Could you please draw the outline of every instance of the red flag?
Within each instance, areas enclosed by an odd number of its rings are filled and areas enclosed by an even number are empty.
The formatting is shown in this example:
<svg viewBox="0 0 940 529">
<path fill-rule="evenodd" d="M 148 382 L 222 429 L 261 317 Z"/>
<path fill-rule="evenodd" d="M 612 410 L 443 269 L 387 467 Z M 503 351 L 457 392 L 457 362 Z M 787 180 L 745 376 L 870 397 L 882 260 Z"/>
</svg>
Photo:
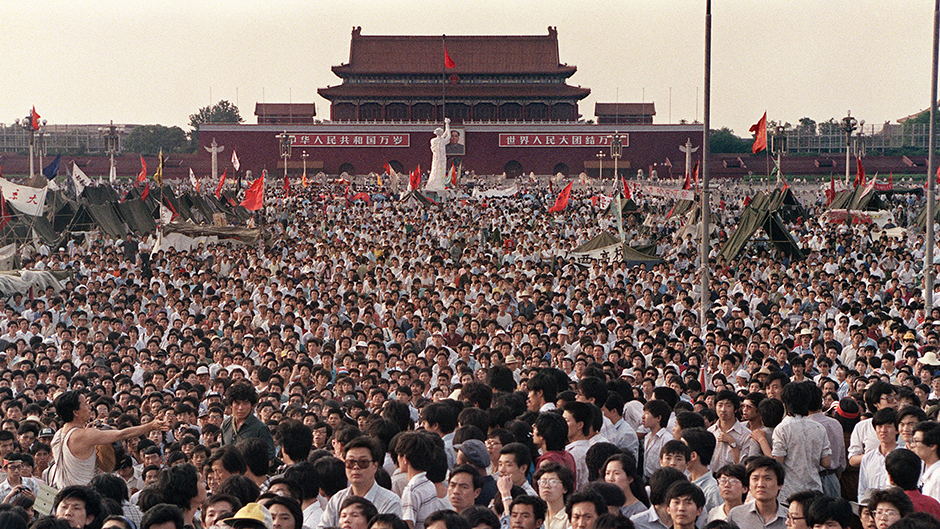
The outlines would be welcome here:
<svg viewBox="0 0 940 529">
<path fill-rule="evenodd" d="M 834 177 L 831 173 L 830 189 L 826 191 L 827 200 L 826 205 L 829 206 L 832 202 L 835 195 Z"/>
<path fill-rule="evenodd" d="M 266 171 L 262 171 L 262 174 L 254 181 L 246 192 L 244 199 L 240 205 L 251 211 L 256 211 L 261 209 L 263 203 L 264 193 L 264 182 Z"/>
<path fill-rule="evenodd" d="M 135 182 L 135 185 L 139 185 L 147 180 L 147 170 L 145 161 L 142 155 L 140 155 L 140 159 L 142 168 Z"/>
<path fill-rule="evenodd" d="M 696 190 L 698 189 L 698 184 L 699 166 L 699 162 L 697 161 L 693 168 L 693 179 Z"/>
<path fill-rule="evenodd" d="M 149 181 L 146 185 L 145 189 L 141 194 L 140 198 L 142 201 L 146 201 L 146 200 L 149 195 Z"/>
<path fill-rule="evenodd" d="M 454 164 L 451 169 L 451 186 L 456 187 L 457 185 L 457 178 L 456 165 Z"/>
<path fill-rule="evenodd" d="M 391 167 L 387 161 L 384 165 L 385 173 L 387 175 L 391 176 L 394 172 L 394 171 Z"/>
<path fill-rule="evenodd" d="M 861 159 L 858 157 L 856 157 L 857 163 L 857 174 L 856 178 L 854 182 L 855 187 L 862 186 L 866 185 L 866 180 L 864 168 Z"/>
<path fill-rule="evenodd" d="M 226 178 L 227 168 L 223 173 L 223 174 L 217 187 L 215 194 L 215 195 L 219 200 L 221 198 L 221 194 L 225 183 Z"/>
<path fill-rule="evenodd" d="M 41 117 L 36 111 L 33 105 L 31 112 L 31 126 L 34 131 L 39 130 L 39 118 Z"/>
<path fill-rule="evenodd" d="M 787 181 L 784 177 L 783 179 L 784 185 L 783 190 L 785 190 L 789 188 L 789 186 Z"/>
<path fill-rule="evenodd" d="M 749 205 L 751 203 L 752 199 L 750 196 L 746 196 L 744 200 L 743 204 L 745 207 Z"/>
<path fill-rule="evenodd" d="M 752 152 L 755 154 L 767 148 L 767 136 L 766 138 L 767 131 L 766 120 L 767 116 L 766 110 L 759 122 L 753 125 L 749 128 L 749 132 L 755 133 L 756 135 L 752 148 Z"/>
<path fill-rule="evenodd" d="M 566 186 L 558 196 L 555 203 L 548 211 L 550 213 L 555 213 L 563 211 L 566 208 L 570 198 L 571 189 L 573 184 L 573 181 Z"/>
<path fill-rule="evenodd" d="M 624 190 L 624 198 L 627 199 L 631 199 L 632 197 L 632 193 L 629 186 L 628 185 L 626 180 L 625 177 L 622 177 L 622 181 Z"/>
<path fill-rule="evenodd" d="M 283 189 L 285 193 L 285 196 L 289 195 L 290 189 L 290 185 L 289 180 L 287 175 L 285 173 L 283 184 Z"/>
<path fill-rule="evenodd" d="M 420 165 L 418 165 L 415 170 L 411 172 L 410 179 L 410 186 L 412 190 L 418 190 L 421 183 L 421 179 L 422 177 L 420 169 Z"/>
<path fill-rule="evenodd" d="M 445 67 L 449 69 L 457 67 L 456 66 L 456 64 L 449 55 L 446 48 L 446 44 L 444 47 L 444 63 Z"/>
</svg>

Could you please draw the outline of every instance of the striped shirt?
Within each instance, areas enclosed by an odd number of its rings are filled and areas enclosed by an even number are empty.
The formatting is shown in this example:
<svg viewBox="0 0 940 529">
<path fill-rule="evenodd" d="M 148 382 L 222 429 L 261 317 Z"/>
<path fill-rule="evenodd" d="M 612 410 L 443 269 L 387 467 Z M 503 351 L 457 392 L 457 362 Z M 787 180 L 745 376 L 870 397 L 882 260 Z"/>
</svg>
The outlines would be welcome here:
<svg viewBox="0 0 940 529">
<path fill-rule="evenodd" d="M 425 472 L 421 472 L 411 479 L 402 492 L 401 504 L 402 514 L 402 519 L 407 522 L 412 522 L 415 529 L 424 529 L 424 522 L 429 515 L 446 507 L 438 497 L 436 487 L 427 477 Z"/>
<path fill-rule="evenodd" d="M 379 484 L 374 482 L 373 485 L 364 497 L 375 506 L 379 514 L 392 514 L 401 517 L 402 513 L 401 501 L 393 492 L 380 486 Z M 354 495 L 350 486 L 333 495 L 330 499 L 317 526 L 320 529 L 327 527 L 338 527 L 340 508 L 343 502 L 349 497 Z"/>
</svg>

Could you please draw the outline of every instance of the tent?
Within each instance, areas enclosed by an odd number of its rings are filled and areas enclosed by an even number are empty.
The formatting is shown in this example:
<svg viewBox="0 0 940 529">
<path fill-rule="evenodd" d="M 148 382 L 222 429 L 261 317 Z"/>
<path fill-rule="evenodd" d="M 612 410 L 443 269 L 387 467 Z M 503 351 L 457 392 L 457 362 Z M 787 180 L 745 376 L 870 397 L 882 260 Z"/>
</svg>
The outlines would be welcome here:
<svg viewBox="0 0 940 529">
<path fill-rule="evenodd" d="M 794 195 L 789 186 L 782 189 L 775 189 L 770 195 L 771 210 L 779 212 L 782 220 L 787 223 L 795 223 L 799 218 L 808 219 L 807 213 L 799 201 Z"/>
<path fill-rule="evenodd" d="M 127 226 L 129 230 L 138 234 L 148 234 L 156 231 L 156 224 L 152 215 L 145 202 L 137 198 L 114 204 L 116 210 Z"/>
<path fill-rule="evenodd" d="M 106 203 L 102 204 L 87 204 L 86 207 L 89 214 L 101 230 L 106 234 L 116 239 L 123 238 L 127 233 L 123 221 L 116 211 L 112 203 Z"/>
<path fill-rule="evenodd" d="M 624 248 L 619 238 L 608 232 L 603 232 L 569 252 L 567 257 L 580 264 L 588 264 L 596 259 L 607 262 L 624 262 L 630 267 L 642 265 L 648 268 L 663 261 L 657 257 L 642 253 L 631 247 Z"/>
<path fill-rule="evenodd" d="M 828 208 L 833 209 L 859 210 L 872 211 L 887 209 L 890 207 L 878 196 L 880 192 L 870 188 L 869 193 L 865 193 L 865 187 L 858 186 L 853 189 L 837 192 Z"/>
<path fill-rule="evenodd" d="M 770 200 L 772 196 L 765 193 L 758 193 L 740 216 L 737 230 L 730 236 L 721 249 L 720 256 L 729 261 L 735 259 L 743 250 L 747 243 L 758 229 L 763 229 L 772 244 L 781 252 L 787 254 L 793 259 L 802 260 L 805 256 L 793 237 L 784 224 L 779 211 L 774 208 L 775 201 Z"/>
</svg>

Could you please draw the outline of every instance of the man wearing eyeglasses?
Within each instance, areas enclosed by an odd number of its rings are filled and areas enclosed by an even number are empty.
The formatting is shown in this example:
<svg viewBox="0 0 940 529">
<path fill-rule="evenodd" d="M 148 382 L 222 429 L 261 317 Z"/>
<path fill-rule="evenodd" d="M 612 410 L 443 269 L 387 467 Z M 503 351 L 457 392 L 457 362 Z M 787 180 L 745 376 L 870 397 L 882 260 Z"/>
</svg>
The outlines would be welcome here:
<svg viewBox="0 0 940 529">
<path fill-rule="evenodd" d="M 362 497 L 371 502 L 376 508 L 379 514 L 393 514 L 402 517 L 402 510 L 400 498 L 391 491 L 382 487 L 375 482 L 375 475 L 380 462 L 384 462 L 384 455 L 375 440 L 367 436 L 361 436 L 344 445 L 343 452 L 346 474 L 349 486 L 333 495 L 330 499 L 317 527 L 321 529 L 328 527 L 338 527 L 340 508 L 347 497 L 354 496 Z"/>
</svg>

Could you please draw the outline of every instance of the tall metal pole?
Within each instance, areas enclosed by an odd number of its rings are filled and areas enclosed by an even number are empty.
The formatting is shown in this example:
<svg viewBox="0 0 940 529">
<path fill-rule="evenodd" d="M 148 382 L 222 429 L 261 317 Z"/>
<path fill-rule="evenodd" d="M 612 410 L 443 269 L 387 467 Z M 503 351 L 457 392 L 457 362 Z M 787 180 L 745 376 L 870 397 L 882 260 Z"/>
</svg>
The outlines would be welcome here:
<svg viewBox="0 0 940 529">
<path fill-rule="evenodd" d="M 29 126 L 30 133 L 29 144 L 29 172 L 31 180 L 34 175 L 34 150 L 35 136 L 35 132 L 32 128 L 31 123 Z"/>
<path fill-rule="evenodd" d="M 935 161 L 936 139 L 936 123 L 938 88 L 938 55 L 940 55 L 940 0 L 935 0 L 932 65 L 929 141 L 928 172 L 927 176 L 928 188 L 926 234 L 926 251 L 924 269 L 924 276 L 925 302 L 928 313 L 933 307 L 934 273 L 933 269 L 935 238 L 934 227 L 935 219 L 936 165 Z"/>
<path fill-rule="evenodd" d="M 700 330 L 703 337 L 706 329 L 705 323 L 706 315 L 710 308 L 710 297 L 708 259 L 710 247 L 709 243 L 710 213 L 709 181 L 710 131 L 710 83 L 711 51 L 711 0 L 706 0 L 705 31 L 704 97 L 703 108 L 703 125 L 701 205 L 702 218 L 701 223 L 702 228 L 701 261 L 700 265 L 701 275 L 701 311 Z"/>
</svg>

